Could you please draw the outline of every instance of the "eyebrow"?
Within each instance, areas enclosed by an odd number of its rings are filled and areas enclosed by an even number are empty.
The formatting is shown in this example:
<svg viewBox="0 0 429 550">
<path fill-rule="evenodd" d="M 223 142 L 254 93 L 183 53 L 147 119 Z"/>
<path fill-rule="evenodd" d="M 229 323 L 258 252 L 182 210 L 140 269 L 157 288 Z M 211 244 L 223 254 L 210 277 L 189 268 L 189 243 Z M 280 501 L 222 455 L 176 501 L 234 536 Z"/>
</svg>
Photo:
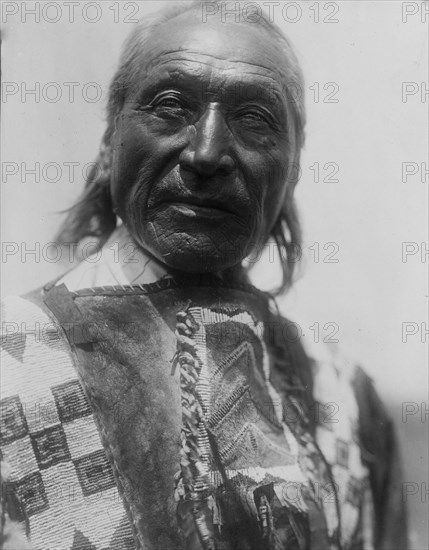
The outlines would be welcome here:
<svg viewBox="0 0 429 550">
<path fill-rule="evenodd" d="M 285 92 L 274 79 L 252 72 L 247 73 L 249 78 L 241 74 L 239 79 L 231 81 L 226 71 L 224 78 L 224 85 L 221 92 L 222 100 L 233 103 L 249 103 L 262 101 L 272 109 L 285 111 L 287 101 L 287 97 Z M 189 71 L 183 65 L 174 71 L 167 71 L 160 78 L 159 73 L 148 74 L 137 86 L 137 97 L 142 101 L 146 102 L 152 100 L 158 92 L 171 88 L 193 95 L 198 99 L 206 99 L 208 95 L 217 94 L 220 88 L 209 91 L 210 85 L 206 79 Z M 254 76 L 259 77 L 260 81 L 255 81 Z M 270 82 L 261 82 L 261 80 L 269 80 Z M 180 71 L 180 78 L 176 75 Z"/>
</svg>

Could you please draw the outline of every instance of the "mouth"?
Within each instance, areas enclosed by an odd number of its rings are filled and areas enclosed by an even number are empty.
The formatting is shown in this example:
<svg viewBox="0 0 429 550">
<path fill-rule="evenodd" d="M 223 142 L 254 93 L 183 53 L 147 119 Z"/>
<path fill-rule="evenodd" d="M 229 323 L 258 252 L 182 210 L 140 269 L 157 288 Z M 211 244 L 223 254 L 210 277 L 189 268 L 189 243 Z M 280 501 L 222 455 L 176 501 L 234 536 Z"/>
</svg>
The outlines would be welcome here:
<svg viewBox="0 0 429 550">
<path fill-rule="evenodd" d="M 226 202 L 212 199 L 203 199 L 195 197 L 177 197 L 162 201 L 156 206 L 161 207 L 170 207 L 184 215 L 192 217 L 213 218 L 219 218 L 227 216 L 237 216 L 237 211 L 232 208 L 230 204 L 226 204 Z"/>
</svg>

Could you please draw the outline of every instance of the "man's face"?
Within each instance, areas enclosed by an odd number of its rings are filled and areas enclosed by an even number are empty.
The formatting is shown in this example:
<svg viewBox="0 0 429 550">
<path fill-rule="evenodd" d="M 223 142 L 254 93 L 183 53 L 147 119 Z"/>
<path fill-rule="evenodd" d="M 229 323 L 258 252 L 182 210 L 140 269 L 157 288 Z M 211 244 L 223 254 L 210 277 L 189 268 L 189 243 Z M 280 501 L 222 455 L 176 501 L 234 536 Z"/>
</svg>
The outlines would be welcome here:
<svg viewBox="0 0 429 550">
<path fill-rule="evenodd" d="M 185 272 L 217 272 L 237 264 L 256 247 L 264 243 L 279 213 L 285 195 L 287 167 L 293 160 L 295 144 L 290 112 L 286 99 L 284 67 L 286 62 L 277 43 L 272 40 L 268 32 L 256 25 L 214 22 L 200 23 L 197 14 L 186 13 L 162 25 L 146 43 L 140 72 L 117 120 L 113 141 L 112 197 L 117 211 L 137 243 L 166 265 Z"/>
</svg>

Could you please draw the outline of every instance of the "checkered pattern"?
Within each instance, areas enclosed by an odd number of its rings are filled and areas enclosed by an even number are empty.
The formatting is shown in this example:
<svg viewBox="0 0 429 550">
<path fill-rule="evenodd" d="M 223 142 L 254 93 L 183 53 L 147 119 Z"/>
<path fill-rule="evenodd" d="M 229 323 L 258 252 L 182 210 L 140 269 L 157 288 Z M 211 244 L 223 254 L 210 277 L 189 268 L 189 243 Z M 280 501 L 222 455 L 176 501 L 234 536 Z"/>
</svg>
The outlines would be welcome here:
<svg viewBox="0 0 429 550">
<path fill-rule="evenodd" d="M 135 543 L 123 503 L 118 493 L 111 466 L 104 451 L 91 409 L 73 366 L 67 346 L 45 313 L 35 305 L 21 298 L 11 298 L 5 301 L 4 326 L 6 330 L 1 339 L 2 355 L 2 383 L 0 431 L 3 459 L 12 468 L 6 490 L 14 491 L 20 504 L 21 521 L 28 520 L 32 547 L 36 550 L 135 550 Z"/>
<path fill-rule="evenodd" d="M 354 373 L 354 366 L 344 357 L 337 356 L 334 350 L 321 350 L 321 358 L 314 357 L 314 395 L 317 402 L 317 414 L 316 438 L 319 446 L 331 467 L 333 478 L 336 488 L 339 507 L 341 514 L 341 536 L 343 548 L 347 548 L 359 524 L 361 532 L 372 532 L 374 526 L 363 524 L 369 519 L 364 507 L 372 508 L 372 502 L 369 493 L 368 471 L 361 461 L 361 452 L 357 437 L 358 415 L 358 407 L 351 383 Z M 365 549 L 373 549 L 371 541 L 366 541 Z"/>
</svg>

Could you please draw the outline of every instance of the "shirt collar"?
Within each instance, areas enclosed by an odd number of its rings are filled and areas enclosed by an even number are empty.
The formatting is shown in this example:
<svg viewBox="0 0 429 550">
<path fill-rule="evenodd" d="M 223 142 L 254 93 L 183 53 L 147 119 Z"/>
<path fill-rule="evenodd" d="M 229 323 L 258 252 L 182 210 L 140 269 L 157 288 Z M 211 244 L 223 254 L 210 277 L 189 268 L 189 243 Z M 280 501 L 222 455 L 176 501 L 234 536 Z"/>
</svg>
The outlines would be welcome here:
<svg viewBox="0 0 429 550">
<path fill-rule="evenodd" d="M 163 266 L 137 246 L 127 231 L 126 227 L 122 224 L 116 228 L 103 247 L 96 253 L 87 256 L 73 269 L 66 274 L 58 281 L 57 285 L 64 283 L 69 291 L 76 291 L 85 288 L 90 288 L 108 286 L 138 285 L 152 283 L 167 276 L 167 272 Z"/>
</svg>

